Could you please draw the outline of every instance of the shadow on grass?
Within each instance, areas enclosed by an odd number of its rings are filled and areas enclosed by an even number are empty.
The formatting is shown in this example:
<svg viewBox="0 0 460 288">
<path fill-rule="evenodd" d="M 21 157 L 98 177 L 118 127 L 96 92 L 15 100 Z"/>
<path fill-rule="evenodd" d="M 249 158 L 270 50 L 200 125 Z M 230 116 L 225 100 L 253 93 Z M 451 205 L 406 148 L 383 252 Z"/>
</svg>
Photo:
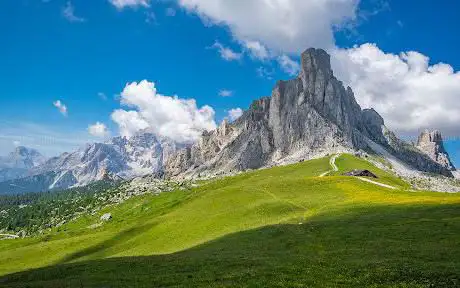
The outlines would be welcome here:
<svg viewBox="0 0 460 288">
<path fill-rule="evenodd" d="M 153 227 L 156 223 L 150 223 L 152 224 L 147 224 L 140 226 L 130 228 L 123 231 L 117 234 L 111 238 L 96 245 L 87 248 L 69 255 L 60 260 L 55 264 L 62 264 L 73 261 L 78 259 L 87 257 L 94 256 L 101 254 L 118 244 L 123 243 L 136 236 L 148 230 Z"/>
<path fill-rule="evenodd" d="M 321 215 L 302 225 L 278 225 L 232 234 L 181 252 L 165 255 L 115 258 L 69 263 L 16 273 L 0 278 L 0 286 L 7 287 L 195 287 L 223 287 L 328 287 L 332 286 L 359 287 L 460 287 L 460 205 L 441 205 L 407 206 L 394 206 L 366 207 L 352 209 L 333 215 Z M 98 246 L 74 254 L 68 261 L 96 253 L 102 249 Z"/>
</svg>

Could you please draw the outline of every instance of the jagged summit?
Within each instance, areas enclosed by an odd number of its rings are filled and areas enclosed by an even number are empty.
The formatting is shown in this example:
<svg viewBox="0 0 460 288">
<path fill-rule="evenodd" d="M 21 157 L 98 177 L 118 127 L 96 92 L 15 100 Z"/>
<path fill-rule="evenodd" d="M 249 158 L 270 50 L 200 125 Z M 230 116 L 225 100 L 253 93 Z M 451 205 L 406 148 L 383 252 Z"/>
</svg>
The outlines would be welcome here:
<svg viewBox="0 0 460 288">
<path fill-rule="evenodd" d="M 417 146 L 426 144 L 433 143 L 439 146 L 440 145 L 442 146 L 443 142 L 443 139 L 441 134 L 442 133 L 437 130 L 429 131 L 431 130 L 426 129 L 419 135 L 417 143 Z M 441 147 L 439 148 L 443 149 L 443 147 Z"/>
<path fill-rule="evenodd" d="M 300 77 L 307 75 L 309 75 L 311 71 L 320 71 L 324 76 L 331 77 L 333 76 L 333 72 L 331 67 L 330 56 L 324 49 L 310 48 L 306 50 L 301 54 L 301 64 Z"/>
<path fill-rule="evenodd" d="M 285 81 L 278 81 L 272 91 L 271 97 L 265 97 L 254 101 L 238 120 L 227 124 L 225 128 L 226 133 L 222 133 L 222 127 L 205 134 L 199 142 L 175 154 L 166 162 L 165 171 L 167 176 L 182 176 L 206 173 L 222 173 L 287 163 L 337 152 L 363 149 L 371 151 L 384 151 L 417 170 L 442 174 L 451 177 L 453 173 L 414 147 L 400 140 L 386 128 L 382 117 L 373 109 L 361 109 L 350 87 L 345 88 L 342 82 L 335 77 L 331 68 L 330 57 L 324 50 L 311 48 L 301 54 L 301 67 L 298 77 Z"/>
<path fill-rule="evenodd" d="M 452 171 L 456 170 L 450 159 L 448 154 L 444 147 L 443 139 L 440 131 L 434 130 L 433 131 L 425 130 L 419 136 L 417 142 L 417 148 L 426 154 L 434 161 L 438 163 L 447 169 Z"/>
<path fill-rule="evenodd" d="M 22 156 L 36 156 L 41 155 L 36 149 L 28 148 L 24 146 L 17 146 L 12 154 Z"/>
<path fill-rule="evenodd" d="M 43 164 L 47 159 L 35 149 L 30 148 L 22 146 L 18 146 L 5 157 L 0 158 L 0 168 L 15 168 L 28 169 Z"/>
</svg>

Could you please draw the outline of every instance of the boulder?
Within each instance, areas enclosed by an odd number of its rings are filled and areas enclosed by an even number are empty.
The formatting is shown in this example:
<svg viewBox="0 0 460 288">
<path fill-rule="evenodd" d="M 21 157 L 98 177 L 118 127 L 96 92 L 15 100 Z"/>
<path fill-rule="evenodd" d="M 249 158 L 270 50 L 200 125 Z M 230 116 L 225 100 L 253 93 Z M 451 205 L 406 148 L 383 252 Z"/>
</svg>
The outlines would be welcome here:
<svg viewBox="0 0 460 288">
<path fill-rule="evenodd" d="M 103 214 L 100 218 L 100 220 L 104 221 L 108 221 L 112 219 L 112 217 L 111 213 L 107 213 Z"/>
</svg>

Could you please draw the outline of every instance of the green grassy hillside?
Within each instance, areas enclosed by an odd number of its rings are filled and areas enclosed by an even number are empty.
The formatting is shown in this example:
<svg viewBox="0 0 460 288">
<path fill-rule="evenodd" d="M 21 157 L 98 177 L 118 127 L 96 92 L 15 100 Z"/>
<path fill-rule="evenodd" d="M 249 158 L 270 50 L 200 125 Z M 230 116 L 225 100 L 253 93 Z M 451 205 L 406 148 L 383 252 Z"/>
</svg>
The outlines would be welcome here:
<svg viewBox="0 0 460 288">
<path fill-rule="evenodd" d="M 83 217 L 57 228 L 51 233 L 40 237 L 0 241 L 0 286 L 9 287 L 127 287 L 200 286 L 257 287 L 272 286 L 285 287 L 338 286 L 361 287 L 453 287 L 460 284 L 460 194 L 406 192 L 407 184 L 398 178 L 350 155 L 341 155 L 336 162 L 339 169 L 367 168 L 379 175 L 378 181 L 401 188 L 396 190 L 387 189 L 349 177 L 338 176 L 316 177 L 330 168 L 328 157 L 287 166 L 255 171 L 210 182 L 190 191 L 180 191 L 136 197 L 120 205 L 106 208 L 97 215 Z M 101 224 L 98 217 L 107 212 L 112 213 L 112 221 Z"/>
</svg>

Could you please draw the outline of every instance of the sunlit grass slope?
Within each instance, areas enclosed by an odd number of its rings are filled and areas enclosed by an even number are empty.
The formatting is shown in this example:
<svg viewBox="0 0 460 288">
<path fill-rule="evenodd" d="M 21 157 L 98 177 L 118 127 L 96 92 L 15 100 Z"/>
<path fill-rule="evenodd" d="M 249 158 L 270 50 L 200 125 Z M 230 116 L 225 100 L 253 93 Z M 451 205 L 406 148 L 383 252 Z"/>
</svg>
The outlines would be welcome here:
<svg viewBox="0 0 460 288">
<path fill-rule="evenodd" d="M 316 177 L 330 168 L 328 157 L 283 167 L 255 171 L 214 181 L 190 191 L 179 191 L 133 198 L 123 204 L 107 208 L 98 215 L 84 217 L 60 227 L 48 235 L 27 239 L 0 241 L 0 287 L 91 287 L 236 286 L 283 286 L 287 287 L 334 286 L 452 287 L 460 284 L 460 196 L 441 193 L 418 193 L 387 189 L 349 177 L 338 176 Z M 403 188 L 407 185 L 398 178 L 350 155 L 341 155 L 336 162 L 339 169 L 369 168 L 380 177 L 379 181 Z M 113 220 L 95 228 L 101 213 L 112 212 Z"/>
<path fill-rule="evenodd" d="M 378 182 L 389 185 L 401 188 L 409 188 L 410 186 L 409 184 L 398 177 L 388 172 L 378 169 L 369 162 L 364 159 L 355 157 L 349 154 L 342 154 L 336 158 L 336 164 L 340 171 L 330 174 L 333 175 L 340 175 L 344 172 L 350 171 L 354 169 L 358 169 L 362 170 L 367 169 L 374 173 L 378 178 Z"/>
</svg>

